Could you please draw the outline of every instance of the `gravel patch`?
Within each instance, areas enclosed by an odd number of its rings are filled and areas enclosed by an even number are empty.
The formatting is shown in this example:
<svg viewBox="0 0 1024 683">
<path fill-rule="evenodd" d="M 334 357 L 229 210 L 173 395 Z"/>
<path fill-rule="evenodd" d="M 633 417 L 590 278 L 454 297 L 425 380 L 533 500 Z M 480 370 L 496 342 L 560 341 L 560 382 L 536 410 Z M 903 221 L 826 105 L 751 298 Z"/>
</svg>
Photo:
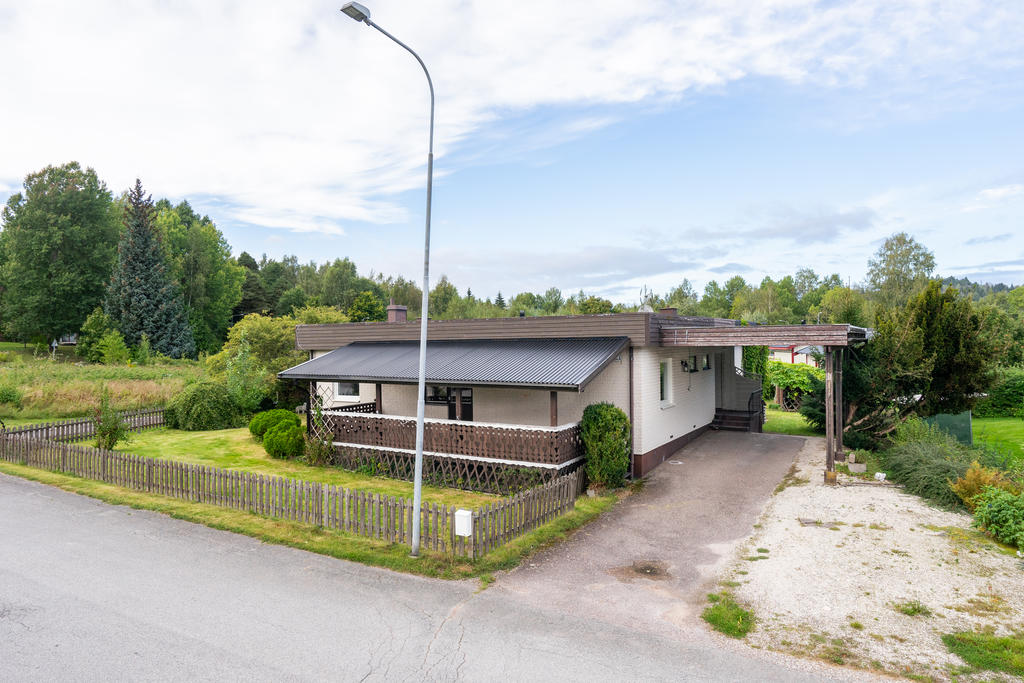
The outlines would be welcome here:
<svg viewBox="0 0 1024 683">
<path fill-rule="evenodd" d="M 948 652 L 941 640 L 942 633 L 989 629 L 1000 636 L 1024 629 L 1024 567 L 1017 555 L 972 529 L 970 515 L 937 509 L 891 485 L 863 484 L 863 480 L 840 475 L 840 487 L 823 486 L 824 440 L 809 437 L 786 480 L 766 507 L 753 534 L 740 547 L 721 578 L 739 602 L 748 606 L 758 618 L 758 626 L 746 639 L 750 645 L 893 674 L 962 680 L 963 661 Z M 979 676 L 987 680 L 1004 680 L 988 672 Z"/>
</svg>

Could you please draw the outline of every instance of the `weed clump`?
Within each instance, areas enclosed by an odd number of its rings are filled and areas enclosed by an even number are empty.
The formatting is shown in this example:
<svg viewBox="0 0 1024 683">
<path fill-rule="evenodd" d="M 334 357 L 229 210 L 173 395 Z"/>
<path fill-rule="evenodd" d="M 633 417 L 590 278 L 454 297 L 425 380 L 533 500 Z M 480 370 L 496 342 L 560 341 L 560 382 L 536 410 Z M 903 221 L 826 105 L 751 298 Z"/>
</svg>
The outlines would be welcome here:
<svg viewBox="0 0 1024 683">
<path fill-rule="evenodd" d="M 909 616 L 921 616 L 928 617 L 932 615 L 932 610 L 918 600 L 911 600 L 893 605 L 894 609 L 902 614 Z"/>
<path fill-rule="evenodd" d="M 703 611 L 702 618 L 715 630 L 734 638 L 743 638 L 753 629 L 755 620 L 752 613 L 735 602 L 728 592 L 708 594 L 708 600 L 712 604 Z"/>
</svg>

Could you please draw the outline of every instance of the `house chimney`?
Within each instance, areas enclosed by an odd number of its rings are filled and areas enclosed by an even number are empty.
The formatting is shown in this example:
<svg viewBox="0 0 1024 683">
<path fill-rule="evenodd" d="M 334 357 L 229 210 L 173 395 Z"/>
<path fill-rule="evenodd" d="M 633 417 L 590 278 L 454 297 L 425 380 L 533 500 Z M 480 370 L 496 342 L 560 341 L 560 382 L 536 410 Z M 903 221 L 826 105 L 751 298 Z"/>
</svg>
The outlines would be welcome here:
<svg viewBox="0 0 1024 683">
<path fill-rule="evenodd" d="M 407 321 L 407 307 L 402 305 L 396 305 L 393 298 L 390 298 L 389 304 L 386 309 L 388 323 L 405 322 Z"/>
<path fill-rule="evenodd" d="M 677 316 L 677 308 L 671 307 L 667 307 L 659 309 L 659 314 L 666 316 Z"/>
</svg>

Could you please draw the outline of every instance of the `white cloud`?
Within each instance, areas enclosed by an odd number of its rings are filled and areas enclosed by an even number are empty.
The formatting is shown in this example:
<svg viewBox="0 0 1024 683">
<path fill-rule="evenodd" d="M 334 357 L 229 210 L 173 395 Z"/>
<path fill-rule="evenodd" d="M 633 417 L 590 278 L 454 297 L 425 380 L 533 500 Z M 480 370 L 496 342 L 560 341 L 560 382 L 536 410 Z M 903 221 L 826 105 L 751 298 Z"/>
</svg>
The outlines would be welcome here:
<svg viewBox="0 0 1024 683">
<path fill-rule="evenodd" d="M 1013 184 L 1000 187 L 986 189 L 979 192 L 979 196 L 985 199 L 996 200 L 1000 200 L 1024 194 L 1024 185 L 1018 184 Z"/>
<path fill-rule="evenodd" d="M 0 111 L 4 124 L 0 153 L 0 187 L 16 188 L 26 172 L 72 159 L 94 167 L 119 192 L 139 176 L 156 196 L 211 196 L 229 206 L 232 217 L 260 226 L 339 233 L 349 221 L 392 222 L 406 218 L 395 194 L 422 186 L 426 138 L 426 85 L 413 59 L 378 33 L 339 14 L 336 1 L 219 3 L 192 1 L 119 3 L 111 0 L 82 3 L 3 1 L 0 12 L 0 61 L 8 66 Z M 694 90 L 756 76 L 830 87 L 863 88 L 912 97 L 915 84 L 944 79 L 945 91 L 979 88 L 976 72 L 1020 67 L 1017 39 L 1024 31 L 1024 19 L 1017 2 L 868 0 L 839 4 L 803 0 L 604 3 L 589 1 L 499 3 L 488 0 L 414 3 L 375 2 L 374 18 L 419 51 L 432 70 L 437 92 L 438 173 L 445 173 L 444 158 L 492 122 L 547 106 L 589 107 L 675 100 Z M 533 137 L 549 144 L 611 124 L 615 118 L 598 113 L 560 124 L 563 135 Z"/>
<path fill-rule="evenodd" d="M 1024 185 L 1020 184 L 1011 184 L 980 190 L 972 200 L 962 208 L 962 211 L 967 212 L 977 211 L 987 209 L 1007 201 L 1013 200 L 1019 197 L 1024 197 Z"/>
</svg>

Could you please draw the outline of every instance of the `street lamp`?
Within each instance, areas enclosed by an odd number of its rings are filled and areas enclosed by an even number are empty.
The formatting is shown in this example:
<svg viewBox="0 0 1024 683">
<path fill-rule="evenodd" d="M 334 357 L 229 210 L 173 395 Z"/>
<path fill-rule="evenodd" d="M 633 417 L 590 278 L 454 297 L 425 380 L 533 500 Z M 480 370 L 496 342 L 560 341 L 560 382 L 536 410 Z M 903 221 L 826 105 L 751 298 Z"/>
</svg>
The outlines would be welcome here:
<svg viewBox="0 0 1024 683">
<path fill-rule="evenodd" d="M 419 556 L 421 515 L 423 443 L 424 439 L 425 393 L 428 306 L 429 300 L 429 260 L 432 182 L 434 119 L 434 91 L 429 72 L 423 61 L 416 52 L 372 21 L 368 8 L 354 2 L 347 2 L 340 11 L 353 19 L 364 23 L 376 29 L 413 55 L 422 68 L 426 76 L 430 94 L 430 115 L 427 175 L 424 257 L 419 355 L 418 391 L 416 433 L 414 489 L 411 556 L 415 557 Z"/>
</svg>

